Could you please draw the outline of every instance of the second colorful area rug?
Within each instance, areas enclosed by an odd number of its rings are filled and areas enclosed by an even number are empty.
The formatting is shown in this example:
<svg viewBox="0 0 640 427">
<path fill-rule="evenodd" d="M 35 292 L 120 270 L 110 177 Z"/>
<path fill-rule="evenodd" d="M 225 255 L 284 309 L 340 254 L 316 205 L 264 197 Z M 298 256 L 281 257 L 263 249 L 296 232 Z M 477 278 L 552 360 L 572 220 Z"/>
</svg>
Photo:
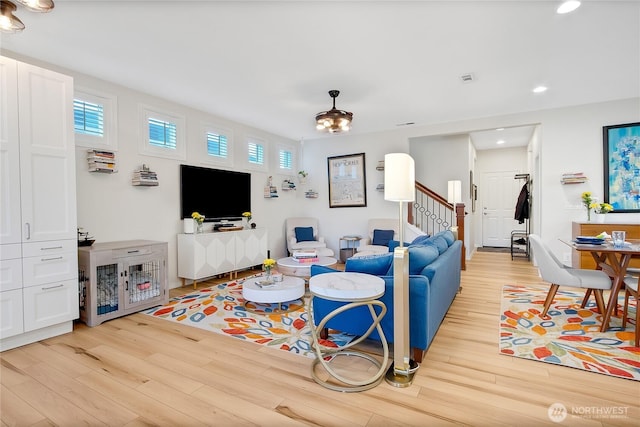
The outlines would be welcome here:
<svg viewBox="0 0 640 427">
<path fill-rule="evenodd" d="M 145 314 L 221 334 L 238 339 L 287 351 L 309 357 L 315 357 L 311 344 L 311 334 L 307 322 L 306 307 L 297 300 L 291 307 L 284 303 L 282 309 L 290 309 L 290 313 L 280 314 L 273 313 L 278 304 L 260 304 L 254 303 L 250 306 L 256 313 L 248 312 L 244 306 L 244 300 L 242 296 L 242 283 L 257 276 L 252 276 L 227 282 L 171 299 L 167 305 L 156 307 L 142 312 Z M 328 340 L 320 340 L 325 346 L 342 346 L 351 341 L 353 336 L 331 333 Z"/>
<path fill-rule="evenodd" d="M 599 331 L 602 317 L 598 312 L 592 297 L 586 308 L 579 307 L 585 292 L 558 290 L 546 319 L 540 317 L 548 288 L 538 288 L 508 285 L 503 288 L 501 308 L 500 335 L 500 350 L 502 354 L 560 365 L 613 376 L 640 381 L 640 348 L 633 345 L 635 325 L 628 321 L 626 330 L 621 328 L 621 317 L 612 317 L 609 330 L 603 333 Z M 633 317 L 637 308 L 633 306 L 630 310 Z M 623 291 L 619 301 L 623 303 Z"/>
</svg>

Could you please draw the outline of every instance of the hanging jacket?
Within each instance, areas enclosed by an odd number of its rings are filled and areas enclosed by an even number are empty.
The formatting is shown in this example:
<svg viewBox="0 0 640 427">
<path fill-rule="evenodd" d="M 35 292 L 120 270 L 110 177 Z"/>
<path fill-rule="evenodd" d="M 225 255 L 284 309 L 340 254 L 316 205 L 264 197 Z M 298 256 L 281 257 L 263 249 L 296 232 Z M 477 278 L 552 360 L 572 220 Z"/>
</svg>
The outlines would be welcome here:
<svg viewBox="0 0 640 427">
<path fill-rule="evenodd" d="M 514 219 L 519 221 L 521 225 L 525 220 L 529 218 L 529 196 L 528 185 L 524 184 L 519 195 L 516 205 L 515 211 L 515 215 Z"/>
</svg>

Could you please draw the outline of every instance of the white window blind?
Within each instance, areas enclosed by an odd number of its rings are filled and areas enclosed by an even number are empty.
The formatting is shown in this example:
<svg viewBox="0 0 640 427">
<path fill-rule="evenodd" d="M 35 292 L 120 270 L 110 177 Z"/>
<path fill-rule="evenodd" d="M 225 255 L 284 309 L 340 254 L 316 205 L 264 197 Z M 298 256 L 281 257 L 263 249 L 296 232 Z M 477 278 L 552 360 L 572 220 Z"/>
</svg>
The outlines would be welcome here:
<svg viewBox="0 0 640 427">
<path fill-rule="evenodd" d="M 248 144 L 248 162 L 253 164 L 260 165 L 264 165 L 264 146 L 256 142 L 251 142 L 251 140 Z"/>
<path fill-rule="evenodd" d="M 293 156 L 291 151 L 281 149 L 280 151 L 279 149 L 279 165 L 280 169 L 292 170 Z"/>
<path fill-rule="evenodd" d="M 175 150 L 177 147 L 177 124 L 149 117 L 148 121 L 149 139 L 149 144 L 153 146 Z"/>
<path fill-rule="evenodd" d="M 227 136 L 212 132 L 206 132 L 207 142 L 207 154 L 213 156 L 223 158 L 228 158 L 228 147 Z"/>
<path fill-rule="evenodd" d="M 104 107 L 102 104 L 94 103 L 78 99 L 74 99 L 74 128 L 76 133 L 100 137 L 104 137 Z"/>
</svg>

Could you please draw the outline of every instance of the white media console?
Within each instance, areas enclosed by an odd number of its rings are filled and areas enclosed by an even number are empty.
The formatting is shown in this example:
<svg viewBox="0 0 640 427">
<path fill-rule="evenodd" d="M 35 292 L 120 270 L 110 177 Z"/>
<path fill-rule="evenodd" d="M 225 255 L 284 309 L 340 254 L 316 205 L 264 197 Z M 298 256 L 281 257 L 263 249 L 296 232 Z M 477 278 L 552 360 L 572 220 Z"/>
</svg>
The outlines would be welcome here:
<svg viewBox="0 0 640 427">
<path fill-rule="evenodd" d="M 178 275 L 182 280 L 182 285 L 186 285 L 186 280 L 193 280 L 194 290 L 198 280 L 226 273 L 231 273 L 262 264 L 267 255 L 268 245 L 267 230 L 263 228 L 221 232 L 214 232 L 191 234 L 178 234 Z"/>
</svg>

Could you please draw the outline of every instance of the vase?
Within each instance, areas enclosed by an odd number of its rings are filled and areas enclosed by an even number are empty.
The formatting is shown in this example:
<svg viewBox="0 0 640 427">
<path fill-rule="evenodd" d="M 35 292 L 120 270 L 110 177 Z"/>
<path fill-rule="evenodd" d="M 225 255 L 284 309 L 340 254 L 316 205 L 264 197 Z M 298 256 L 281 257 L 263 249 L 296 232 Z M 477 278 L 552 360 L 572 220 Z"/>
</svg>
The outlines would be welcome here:
<svg viewBox="0 0 640 427">
<path fill-rule="evenodd" d="M 606 223 L 605 222 L 605 220 L 606 214 L 595 213 L 594 220 L 595 218 L 595 223 L 602 224 Z"/>
<path fill-rule="evenodd" d="M 587 222 L 591 222 L 591 209 L 587 208 Z"/>
<path fill-rule="evenodd" d="M 199 234 L 204 232 L 203 225 L 204 224 L 200 222 L 196 222 L 196 227 L 195 232 Z"/>
</svg>

